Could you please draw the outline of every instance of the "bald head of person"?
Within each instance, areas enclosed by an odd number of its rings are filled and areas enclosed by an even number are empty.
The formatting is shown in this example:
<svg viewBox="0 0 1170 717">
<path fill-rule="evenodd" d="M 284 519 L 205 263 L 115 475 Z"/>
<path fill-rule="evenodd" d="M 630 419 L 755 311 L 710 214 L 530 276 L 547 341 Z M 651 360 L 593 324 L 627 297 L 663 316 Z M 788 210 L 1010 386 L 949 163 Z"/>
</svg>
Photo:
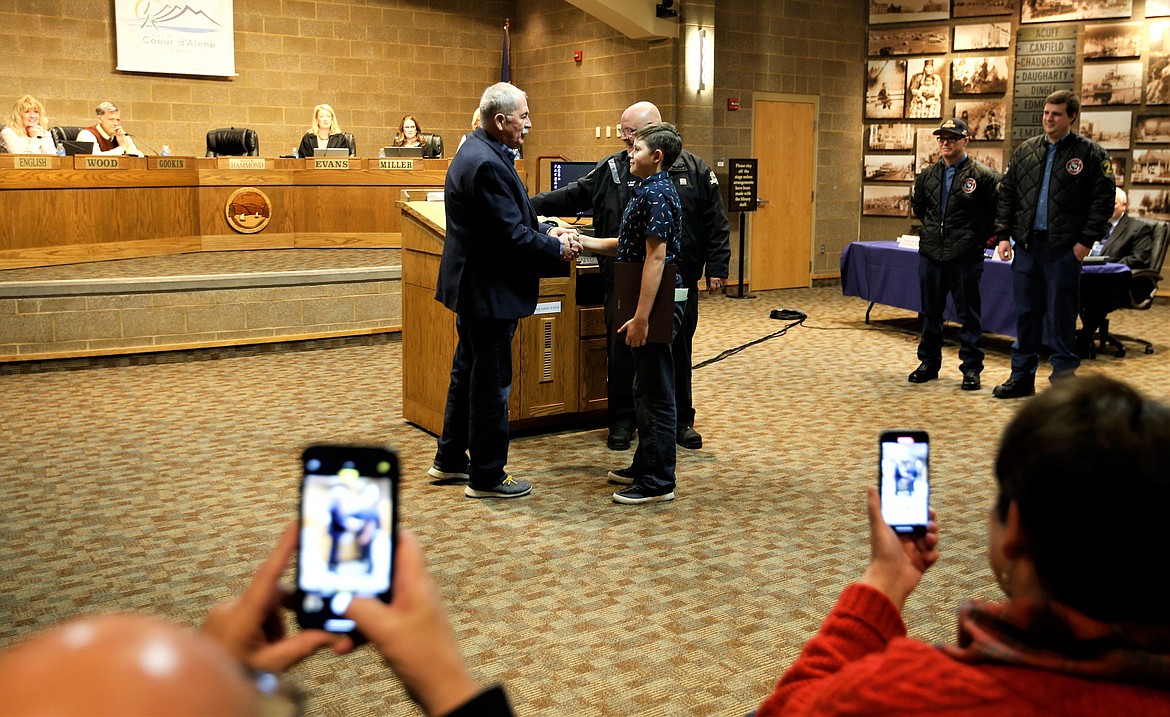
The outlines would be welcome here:
<svg viewBox="0 0 1170 717">
<path fill-rule="evenodd" d="M 160 618 L 128 613 L 77 618 L 53 627 L 0 654 L 0 714 L 17 714 L 30 716 L 71 714 L 112 715 L 256 715 L 258 696 L 237 661 L 207 637 Z"/>
<path fill-rule="evenodd" d="M 633 149 L 634 133 L 643 126 L 647 124 L 661 122 L 662 118 L 660 111 L 654 104 L 646 101 L 640 101 L 627 108 L 622 114 L 620 125 L 622 139 L 628 149 Z"/>
</svg>

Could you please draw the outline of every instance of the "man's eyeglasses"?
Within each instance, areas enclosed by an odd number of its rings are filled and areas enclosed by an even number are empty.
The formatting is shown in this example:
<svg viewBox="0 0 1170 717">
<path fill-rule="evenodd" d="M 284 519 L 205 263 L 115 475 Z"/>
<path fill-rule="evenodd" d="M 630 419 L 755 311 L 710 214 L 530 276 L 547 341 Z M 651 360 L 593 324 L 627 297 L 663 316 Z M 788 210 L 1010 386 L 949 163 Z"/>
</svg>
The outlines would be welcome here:
<svg viewBox="0 0 1170 717">
<path fill-rule="evenodd" d="M 938 136 L 938 144 L 945 144 L 949 143 L 953 144 L 966 139 L 965 137 L 947 136 Z"/>
</svg>

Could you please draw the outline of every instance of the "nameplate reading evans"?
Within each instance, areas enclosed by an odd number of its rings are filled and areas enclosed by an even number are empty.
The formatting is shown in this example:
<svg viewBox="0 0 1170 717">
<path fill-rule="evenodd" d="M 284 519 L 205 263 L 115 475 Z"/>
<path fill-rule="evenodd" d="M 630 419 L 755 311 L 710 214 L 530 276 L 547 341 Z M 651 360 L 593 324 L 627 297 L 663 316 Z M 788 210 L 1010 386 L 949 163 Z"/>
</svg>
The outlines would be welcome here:
<svg viewBox="0 0 1170 717">
<path fill-rule="evenodd" d="M 313 158 L 313 169 L 350 169 L 350 160 L 347 158 Z"/>
<path fill-rule="evenodd" d="M 52 169 L 52 160 L 50 156 L 15 156 L 14 168 L 19 169 Z"/>
<path fill-rule="evenodd" d="M 257 170 L 262 170 L 266 168 L 266 160 L 263 158 L 241 157 L 234 157 L 229 158 L 228 169 Z"/>
<path fill-rule="evenodd" d="M 380 158 L 378 161 L 378 169 L 385 170 L 415 170 L 415 165 L 414 160 L 410 159 L 396 159 Z"/>
<path fill-rule="evenodd" d="M 120 169 L 124 167 L 124 156 L 85 156 L 83 159 L 82 168 L 89 170 Z"/>
<path fill-rule="evenodd" d="M 184 158 L 161 157 L 157 159 L 156 168 L 161 169 L 187 169 L 187 159 Z"/>
</svg>

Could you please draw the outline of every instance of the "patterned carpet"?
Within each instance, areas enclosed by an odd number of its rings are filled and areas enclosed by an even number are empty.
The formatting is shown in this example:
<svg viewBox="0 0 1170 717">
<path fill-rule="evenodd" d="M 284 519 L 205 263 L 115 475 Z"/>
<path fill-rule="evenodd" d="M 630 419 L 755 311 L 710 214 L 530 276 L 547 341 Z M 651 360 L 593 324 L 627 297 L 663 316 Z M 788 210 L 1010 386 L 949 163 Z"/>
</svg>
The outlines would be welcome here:
<svg viewBox="0 0 1170 717">
<path fill-rule="evenodd" d="M 829 287 L 764 293 L 752 300 L 704 299 L 695 362 L 783 328 L 767 312 L 785 306 L 808 312 L 807 324 L 694 372 L 702 451 L 680 451 L 678 500 L 647 507 L 614 506 L 604 472 L 625 465 L 632 454 L 606 451 L 603 430 L 567 431 L 513 440 L 509 469 L 537 486 L 530 498 L 500 502 L 466 500 L 457 486 L 433 487 L 424 474 L 434 451 L 434 437 L 402 422 L 400 344 L 396 336 L 119 359 L 0 366 L 0 473 L 3 477 L 0 573 L 0 646 L 76 612 L 143 609 L 195 624 L 212 604 L 239 591 L 296 510 L 298 450 L 310 441 L 389 442 L 402 456 L 401 518 L 420 534 L 469 663 L 479 680 L 504 682 L 520 715 L 742 715 L 755 706 L 820 622 L 842 587 L 860 574 L 867 552 L 862 489 L 876 478 L 876 433 L 884 427 L 923 427 L 933 436 L 934 501 L 942 526 L 942 559 L 906 606 L 911 634 L 930 640 L 952 639 L 955 607 L 962 598 L 998 596 L 984 559 L 985 512 L 991 497 L 990 467 L 999 431 L 1021 402 L 992 399 L 989 387 L 1007 378 L 1009 345 L 1002 337 L 990 339 L 984 391 L 962 393 L 954 345 L 946 347 L 943 379 L 915 387 L 905 377 L 916 365 L 913 315 L 876 306 L 873 325 L 863 324 L 865 303 Z M 316 655 L 293 672 L 308 693 L 310 715 L 417 715 L 371 649 L 348 657 Z M 1149 312 L 1116 314 L 1114 331 L 1156 339 L 1159 352 L 1088 361 L 1082 370 L 1125 378 L 1155 397 L 1170 398 L 1170 308 L 1163 300 Z"/>
</svg>

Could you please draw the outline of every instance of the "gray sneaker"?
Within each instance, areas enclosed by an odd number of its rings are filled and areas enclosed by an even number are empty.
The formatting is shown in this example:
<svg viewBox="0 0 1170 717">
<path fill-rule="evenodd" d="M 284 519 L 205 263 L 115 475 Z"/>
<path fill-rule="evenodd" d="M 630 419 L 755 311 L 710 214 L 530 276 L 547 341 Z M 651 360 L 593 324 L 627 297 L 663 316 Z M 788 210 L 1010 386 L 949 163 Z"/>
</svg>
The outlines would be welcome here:
<svg viewBox="0 0 1170 717">
<path fill-rule="evenodd" d="M 441 469 L 435 464 L 427 470 L 427 475 L 439 481 L 452 482 L 461 481 L 465 481 L 469 479 L 469 474 L 465 468 L 463 471 L 445 471 Z"/>
<path fill-rule="evenodd" d="M 531 492 L 532 486 L 531 482 L 514 480 L 509 473 L 501 483 L 493 487 L 485 489 L 478 489 L 469 485 L 465 487 L 465 496 L 471 498 L 515 498 L 527 495 Z"/>
<path fill-rule="evenodd" d="M 630 505 L 635 505 L 656 502 L 664 502 L 674 500 L 676 494 L 672 491 L 662 492 L 653 492 L 640 486 L 634 486 L 615 493 L 611 497 L 615 503 Z"/>
</svg>

